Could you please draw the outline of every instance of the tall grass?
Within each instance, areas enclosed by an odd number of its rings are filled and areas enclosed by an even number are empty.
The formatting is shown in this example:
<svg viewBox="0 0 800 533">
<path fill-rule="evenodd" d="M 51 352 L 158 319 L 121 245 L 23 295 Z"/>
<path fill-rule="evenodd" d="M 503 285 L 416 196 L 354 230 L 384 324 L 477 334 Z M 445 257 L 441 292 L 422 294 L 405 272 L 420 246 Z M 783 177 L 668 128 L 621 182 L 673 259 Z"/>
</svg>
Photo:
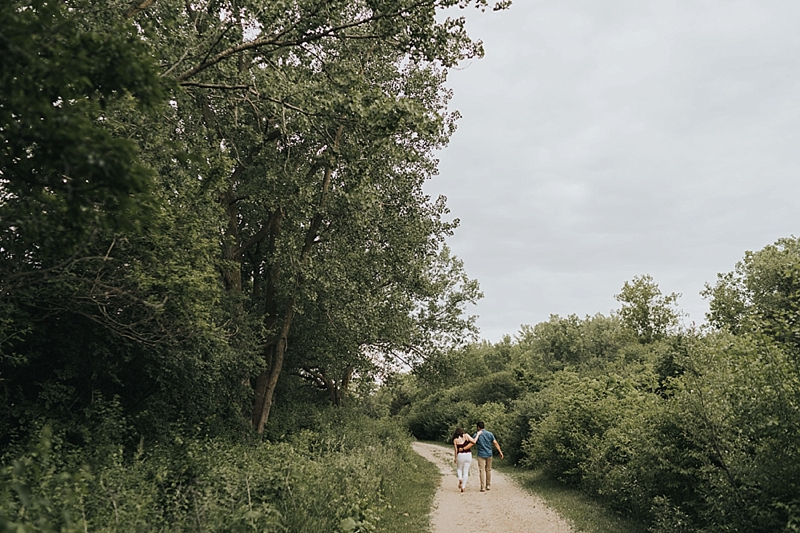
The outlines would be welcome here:
<svg viewBox="0 0 800 533">
<path fill-rule="evenodd" d="M 436 486 L 430 481 L 436 477 L 417 458 L 409 446 L 409 437 L 398 427 L 351 413 L 340 413 L 317 429 L 301 431 L 282 442 L 266 442 L 250 445 L 218 439 L 181 441 L 142 449 L 128 457 L 121 448 L 107 450 L 101 458 L 92 459 L 76 450 L 64 452 L 55 438 L 46 433 L 28 454 L 7 463 L 0 471 L 0 531 L 192 532 L 199 531 L 230 532 L 364 532 L 400 530 L 406 521 L 416 530 L 427 530 L 427 509 Z"/>
</svg>

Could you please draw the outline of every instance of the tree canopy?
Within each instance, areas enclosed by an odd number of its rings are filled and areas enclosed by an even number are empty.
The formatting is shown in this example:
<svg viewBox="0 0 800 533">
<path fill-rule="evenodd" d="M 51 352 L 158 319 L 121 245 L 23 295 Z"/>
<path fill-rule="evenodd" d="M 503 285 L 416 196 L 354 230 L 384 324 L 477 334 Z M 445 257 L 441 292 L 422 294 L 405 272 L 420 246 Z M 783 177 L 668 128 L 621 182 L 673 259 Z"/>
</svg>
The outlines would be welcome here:
<svg viewBox="0 0 800 533">
<path fill-rule="evenodd" d="M 233 0 L 192 3 L 169 0 L 96 3 L 79 0 L 58 3 L 16 0 L 2 5 L 0 97 L 2 251 L 0 310 L 0 377 L 9 410 L 3 416 L 4 428 L 24 427 L 30 419 L 47 419 L 53 405 L 70 406 L 58 417 L 80 426 L 103 401 L 118 405 L 123 418 L 139 420 L 142 430 L 172 419 L 202 427 L 210 420 L 248 421 L 260 432 L 268 421 L 278 381 L 288 371 L 317 384 L 337 382 L 332 400 L 339 403 L 354 375 L 367 379 L 381 361 L 396 358 L 411 362 L 462 341 L 474 332 L 473 321 L 462 314 L 481 294 L 443 243 L 459 222 L 448 219 L 445 198 L 430 199 L 421 186 L 436 173 L 435 151 L 447 144 L 458 114 L 447 109 L 446 71 L 463 59 L 481 56 L 482 45 L 465 34 L 464 18 L 440 17 L 443 8 L 505 8 L 504 1 L 490 7 L 486 0 L 346 1 L 298 0 L 287 2 Z"/>
</svg>

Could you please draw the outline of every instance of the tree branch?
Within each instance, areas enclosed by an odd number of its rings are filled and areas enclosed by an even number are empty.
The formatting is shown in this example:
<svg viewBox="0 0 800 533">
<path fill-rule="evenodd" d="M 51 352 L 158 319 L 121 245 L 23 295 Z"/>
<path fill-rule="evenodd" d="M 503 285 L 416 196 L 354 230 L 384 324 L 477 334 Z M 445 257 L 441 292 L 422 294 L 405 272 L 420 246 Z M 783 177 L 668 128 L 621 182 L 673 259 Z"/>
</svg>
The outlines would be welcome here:
<svg viewBox="0 0 800 533">
<path fill-rule="evenodd" d="M 237 258 L 241 258 L 244 253 L 266 237 L 280 221 L 283 217 L 283 211 L 279 206 L 269 219 L 268 223 L 264 226 L 249 239 L 238 247 L 236 254 Z"/>
<path fill-rule="evenodd" d="M 164 72 L 160 74 L 160 77 L 164 77 L 168 75 L 180 65 L 183 61 L 189 54 L 189 49 L 187 48 L 184 52 L 182 56 L 171 66 Z"/>
<path fill-rule="evenodd" d="M 232 90 L 241 89 L 251 89 L 253 86 L 244 84 L 238 85 L 231 85 L 217 84 L 194 82 L 190 82 L 181 82 L 179 85 L 186 87 L 192 87 L 214 89 Z"/>
<path fill-rule="evenodd" d="M 303 114 L 307 116 L 319 116 L 319 114 L 312 113 L 304 110 L 303 109 L 288 103 L 282 100 L 265 96 L 259 96 L 268 101 L 275 103 Z"/>
<path fill-rule="evenodd" d="M 425 5 L 433 5 L 436 1 L 424 0 L 413 5 L 408 8 L 390 13 L 378 14 L 357 21 L 310 33 L 297 39 L 283 41 L 273 36 L 256 39 L 233 46 L 212 57 L 206 59 L 194 67 L 185 71 L 176 78 L 179 83 L 187 80 L 202 71 L 240 52 L 268 46 L 276 48 L 283 48 L 313 42 L 328 37 L 334 37 L 342 39 L 351 38 L 347 35 L 341 36 L 338 33 L 384 19 L 398 17 L 407 12 Z"/>
</svg>

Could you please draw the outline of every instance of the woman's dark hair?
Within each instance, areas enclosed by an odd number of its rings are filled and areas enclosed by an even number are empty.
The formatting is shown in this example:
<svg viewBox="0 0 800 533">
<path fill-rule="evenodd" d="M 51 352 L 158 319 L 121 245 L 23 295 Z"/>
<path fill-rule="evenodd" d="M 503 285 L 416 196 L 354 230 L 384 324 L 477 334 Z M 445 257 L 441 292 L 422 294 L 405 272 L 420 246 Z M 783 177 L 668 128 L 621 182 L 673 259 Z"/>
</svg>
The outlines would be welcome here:
<svg viewBox="0 0 800 533">
<path fill-rule="evenodd" d="M 463 435 L 465 432 L 462 427 L 457 427 L 451 439 L 451 443 L 453 441 L 457 438 Z"/>
</svg>

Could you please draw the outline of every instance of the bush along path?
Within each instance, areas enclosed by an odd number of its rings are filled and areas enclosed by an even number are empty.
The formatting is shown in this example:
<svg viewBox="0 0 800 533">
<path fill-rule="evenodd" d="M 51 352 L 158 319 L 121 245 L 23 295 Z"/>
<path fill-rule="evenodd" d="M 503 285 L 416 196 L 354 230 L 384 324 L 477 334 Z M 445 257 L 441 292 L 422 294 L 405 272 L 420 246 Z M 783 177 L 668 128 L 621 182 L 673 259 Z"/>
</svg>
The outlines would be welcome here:
<svg viewBox="0 0 800 533">
<path fill-rule="evenodd" d="M 458 488 L 452 451 L 440 446 L 415 441 L 412 446 L 417 453 L 437 466 L 442 474 L 442 480 L 436 494 L 431 522 L 431 529 L 433 533 L 452 531 L 454 527 L 484 528 L 511 533 L 536 531 L 538 533 L 572 533 L 572 529 L 559 515 L 545 505 L 541 499 L 525 492 L 507 477 L 495 470 L 492 473 L 492 490 L 481 493 L 476 460 L 471 467 L 466 491 L 462 493 Z"/>
</svg>

